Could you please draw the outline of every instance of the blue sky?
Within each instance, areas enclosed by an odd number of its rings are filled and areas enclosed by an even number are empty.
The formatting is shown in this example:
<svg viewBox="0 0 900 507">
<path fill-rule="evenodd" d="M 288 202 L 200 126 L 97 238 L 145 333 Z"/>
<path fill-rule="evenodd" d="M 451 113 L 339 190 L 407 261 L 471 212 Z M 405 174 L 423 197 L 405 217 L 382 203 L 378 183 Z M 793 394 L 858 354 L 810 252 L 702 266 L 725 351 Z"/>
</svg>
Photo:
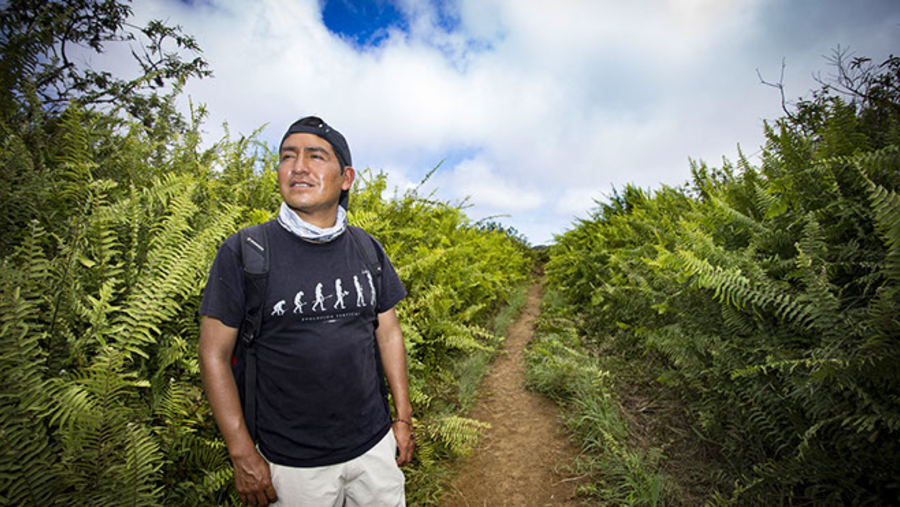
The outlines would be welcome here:
<svg viewBox="0 0 900 507">
<path fill-rule="evenodd" d="M 371 47 L 376 46 L 389 36 L 389 29 L 395 29 L 401 31 L 408 31 L 409 27 L 404 17 L 394 2 L 382 1 L 361 2 L 345 0 L 332 0 L 325 2 L 322 6 L 322 19 L 325 26 L 332 32 L 349 41 L 353 41 L 362 51 L 367 46 Z"/>
<path fill-rule="evenodd" d="M 617 188 L 630 183 L 646 188 L 681 184 L 690 178 L 690 158 L 719 166 L 724 158 L 736 160 L 738 144 L 753 163 L 763 142 L 763 122 L 782 115 L 779 92 L 760 83 L 756 72 L 775 82 L 785 61 L 784 86 L 793 101 L 817 86 L 812 76 L 832 72 L 825 59 L 839 46 L 880 61 L 900 49 L 900 2 L 893 0 L 558 0 L 551 2 L 532 0 L 380 0 L 364 2 L 345 0 L 192 0 L 141 0 L 132 5 L 138 21 L 161 17 L 196 37 L 216 77 L 188 84 L 186 91 L 193 102 L 205 103 L 211 113 L 205 129 L 210 144 L 222 135 L 224 121 L 232 134 L 249 134 L 265 124 L 261 139 L 275 145 L 291 122 L 307 113 L 321 116 L 347 136 L 357 171 L 367 167 L 388 173 L 390 187 L 402 190 L 417 185 L 426 173 L 444 161 L 422 190 L 454 203 L 467 199 L 467 214 L 475 221 L 489 216 L 524 233 L 534 245 L 549 242 Z"/>
</svg>

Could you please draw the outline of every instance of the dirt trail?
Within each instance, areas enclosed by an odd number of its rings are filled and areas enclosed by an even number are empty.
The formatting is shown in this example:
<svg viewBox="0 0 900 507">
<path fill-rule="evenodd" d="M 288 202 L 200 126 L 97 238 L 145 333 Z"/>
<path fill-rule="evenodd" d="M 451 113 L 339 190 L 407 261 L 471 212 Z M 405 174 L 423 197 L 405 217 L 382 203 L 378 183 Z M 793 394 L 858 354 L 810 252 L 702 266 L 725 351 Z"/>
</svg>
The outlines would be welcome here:
<svg viewBox="0 0 900 507">
<path fill-rule="evenodd" d="M 564 436 L 556 405 L 551 401 L 524 388 L 524 364 L 523 349 L 533 335 L 534 321 L 538 314 L 542 288 L 538 283 L 529 288 L 526 310 L 508 330 L 505 345 L 505 353 L 496 359 L 481 385 L 483 397 L 469 415 L 476 419 L 490 423 L 492 427 L 482 438 L 474 455 L 461 463 L 461 470 L 455 482 L 443 499 L 442 505 L 449 507 L 521 507 L 576 506 L 581 504 L 573 497 L 577 481 L 567 475 L 561 464 L 569 463 L 578 451 Z"/>
</svg>

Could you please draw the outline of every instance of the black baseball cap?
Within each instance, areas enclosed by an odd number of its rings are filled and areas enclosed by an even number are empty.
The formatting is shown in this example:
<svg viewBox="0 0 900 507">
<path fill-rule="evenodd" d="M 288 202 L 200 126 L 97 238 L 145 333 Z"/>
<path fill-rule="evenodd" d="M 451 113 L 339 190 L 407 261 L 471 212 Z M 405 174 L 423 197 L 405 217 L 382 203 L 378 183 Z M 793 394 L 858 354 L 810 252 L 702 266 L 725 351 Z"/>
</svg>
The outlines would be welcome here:
<svg viewBox="0 0 900 507">
<path fill-rule="evenodd" d="M 349 146 L 344 136 L 339 132 L 331 127 L 320 118 L 315 116 L 308 116 L 298 120 L 291 125 L 283 137 L 279 149 L 290 135 L 296 133 L 308 133 L 313 134 L 329 142 L 340 161 L 342 167 L 352 166 L 352 161 Z"/>
<path fill-rule="evenodd" d="M 349 146 L 344 136 L 339 132 L 331 127 L 320 118 L 315 116 L 308 116 L 298 120 L 291 125 L 283 137 L 279 146 L 279 152 L 284 142 L 291 134 L 298 133 L 307 133 L 315 135 L 329 142 L 340 162 L 342 173 L 345 167 L 352 166 L 352 160 Z M 346 209 L 349 209 L 349 191 L 342 191 L 339 204 Z"/>
</svg>

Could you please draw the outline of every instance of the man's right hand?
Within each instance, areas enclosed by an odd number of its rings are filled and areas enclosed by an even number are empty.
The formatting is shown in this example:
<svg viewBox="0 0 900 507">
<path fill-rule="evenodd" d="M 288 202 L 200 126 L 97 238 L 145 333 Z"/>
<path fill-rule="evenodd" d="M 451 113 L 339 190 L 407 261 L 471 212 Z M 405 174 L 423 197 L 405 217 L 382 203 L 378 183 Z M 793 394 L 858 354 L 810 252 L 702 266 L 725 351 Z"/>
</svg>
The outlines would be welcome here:
<svg viewBox="0 0 900 507">
<path fill-rule="evenodd" d="M 277 501 L 277 494 L 272 483 L 269 463 L 257 452 L 253 452 L 244 458 L 233 458 L 235 484 L 241 501 L 254 506 L 266 506 L 270 503 Z"/>
</svg>

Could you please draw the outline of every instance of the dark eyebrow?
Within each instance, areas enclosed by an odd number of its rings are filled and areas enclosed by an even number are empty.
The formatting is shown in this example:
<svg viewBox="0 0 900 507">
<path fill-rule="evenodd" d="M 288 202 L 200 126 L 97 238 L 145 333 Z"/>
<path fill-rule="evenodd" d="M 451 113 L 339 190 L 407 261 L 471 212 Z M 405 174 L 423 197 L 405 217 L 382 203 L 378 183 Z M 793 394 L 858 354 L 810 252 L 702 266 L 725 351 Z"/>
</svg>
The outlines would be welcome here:
<svg viewBox="0 0 900 507">
<path fill-rule="evenodd" d="M 303 150 L 307 152 L 312 152 L 324 154 L 329 156 L 330 158 L 331 154 L 328 150 L 323 147 L 313 146 L 307 146 L 309 147 L 304 147 Z"/>
<path fill-rule="evenodd" d="M 329 158 L 333 156 L 330 151 L 323 147 L 315 146 L 308 146 L 302 148 L 302 151 L 309 153 L 317 153 L 327 155 Z M 286 146 L 281 149 L 281 154 L 284 154 L 286 152 L 290 153 L 297 154 L 301 151 L 301 149 L 294 146 Z"/>
</svg>

